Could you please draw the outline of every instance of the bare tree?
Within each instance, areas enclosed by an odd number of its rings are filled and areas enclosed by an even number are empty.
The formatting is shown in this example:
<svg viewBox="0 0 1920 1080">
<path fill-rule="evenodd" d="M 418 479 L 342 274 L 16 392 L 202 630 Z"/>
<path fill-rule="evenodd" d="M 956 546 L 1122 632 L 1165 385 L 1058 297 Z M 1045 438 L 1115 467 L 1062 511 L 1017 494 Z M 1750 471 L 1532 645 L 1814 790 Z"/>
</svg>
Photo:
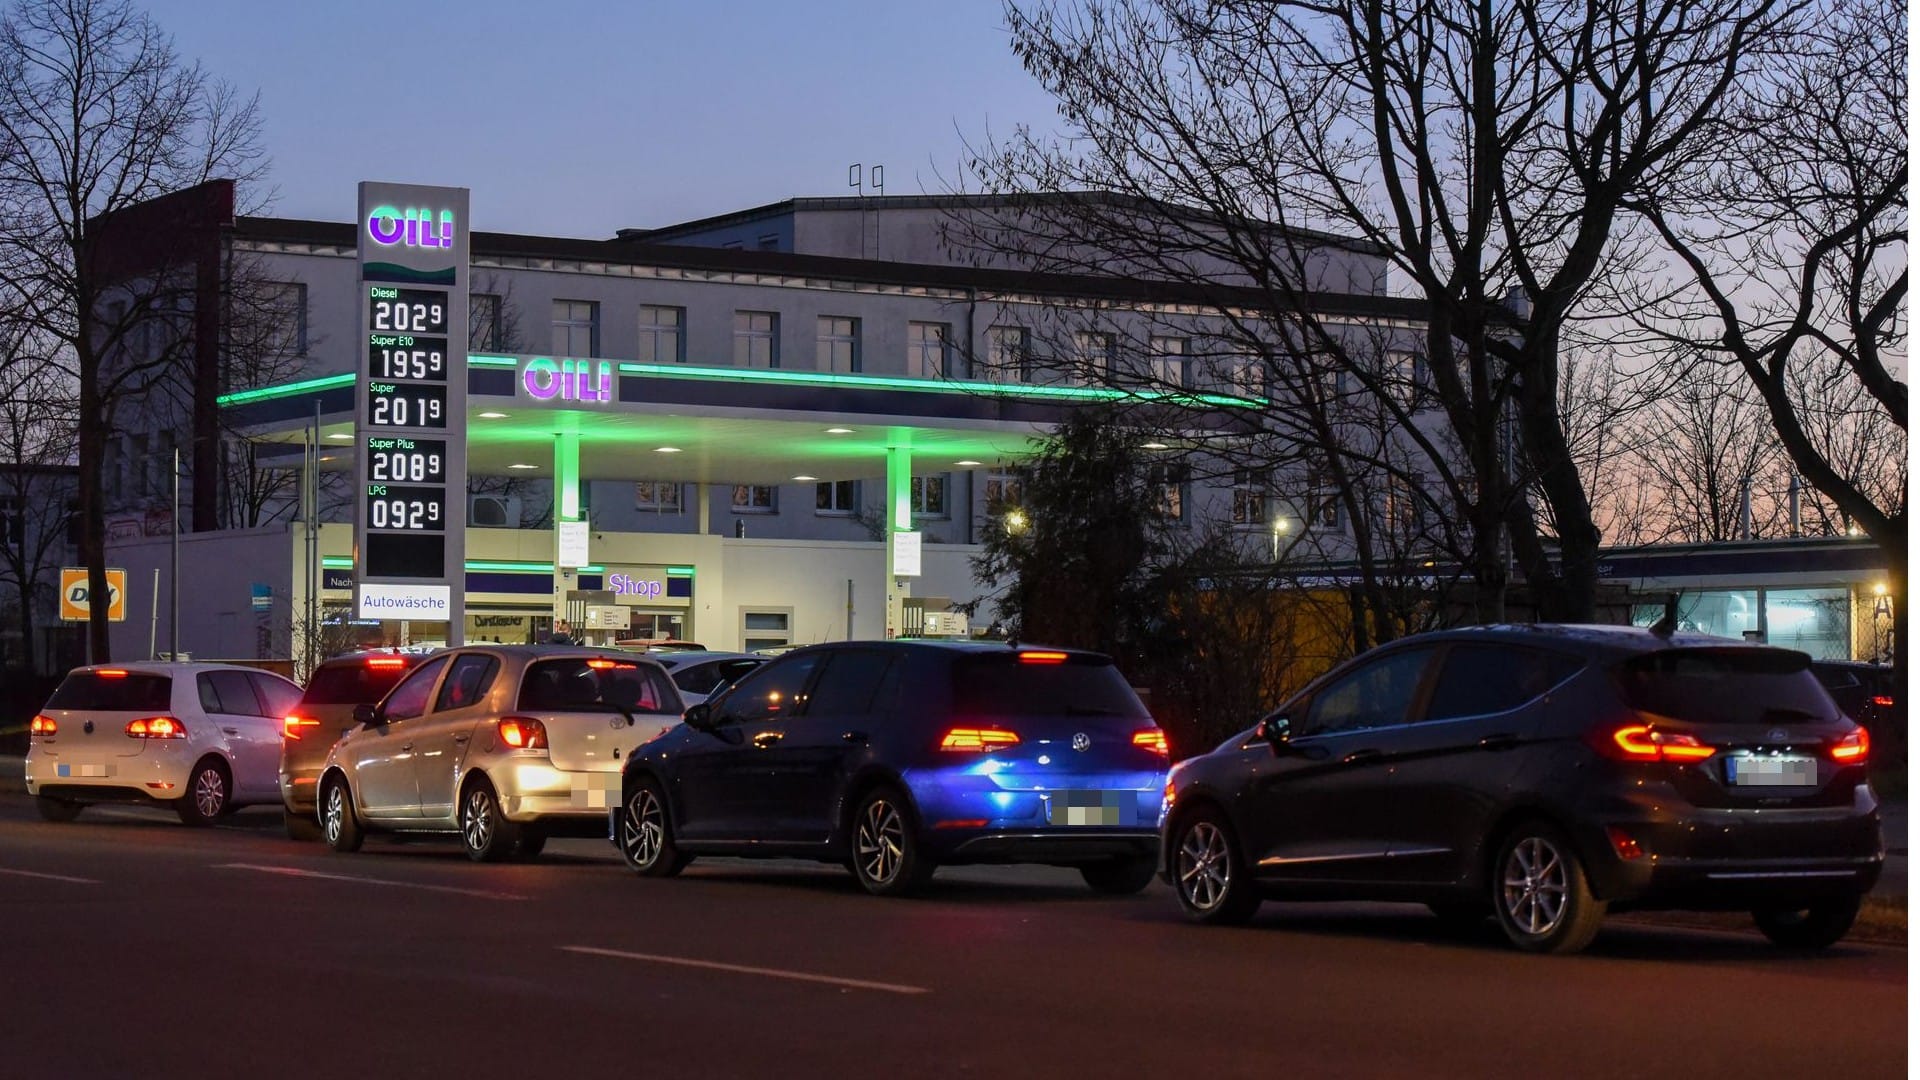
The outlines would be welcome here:
<svg viewBox="0 0 1920 1080">
<path fill-rule="evenodd" d="M 147 248 L 134 275 L 123 256 L 142 247 L 142 238 L 115 224 L 136 203 L 222 176 L 246 184 L 263 170 L 257 104 L 177 56 L 167 35 L 151 18 L 122 0 L 22 0 L 0 20 L 0 225 L 0 288 L 25 322 L 57 343 L 56 361 L 75 380 L 82 552 L 94 596 L 106 595 L 103 461 L 117 412 L 128 400 L 149 392 L 179 358 L 172 349 L 135 350 L 135 329 L 159 322 L 181 332 L 164 336 L 178 340 L 194 320 L 195 274 L 185 255 Z M 90 655 L 97 661 L 110 657 L 106 606 L 95 604 L 89 626 Z"/>
<path fill-rule="evenodd" d="M 1128 274 L 1200 286 L 1235 281 L 1263 295 L 1257 303 L 1237 298 L 1263 339 L 1282 343 L 1270 366 L 1284 369 L 1304 354 L 1339 367 L 1360 392 L 1382 392 L 1367 355 L 1344 348 L 1335 325 L 1353 319 L 1351 292 L 1378 292 L 1384 283 L 1346 274 L 1374 257 L 1409 288 L 1438 406 L 1470 484 L 1429 476 L 1463 530 L 1483 618 L 1501 614 L 1509 559 L 1517 563 L 1550 618 L 1592 617 L 1599 541 L 1590 498 L 1559 410 L 1563 355 L 1589 320 L 1617 311 L 1614 281 L 1645 264 L 1649 248 L 1622 200 L 1662 173 L 1721 108 L 1727 90 L 1781 25 L 1782 8 L 1765 0 L 1691 0 L 1652 8 L 1627 2 L 1379 5 L 1246 0 L 1093 0 L 1008 7 L 1016 54 L 1057 100 L 1069 137 L 1055 142 L 1023 130 L 975 155 L 971 171 L 986 190 L 1032 195 L 998 225 L 997 250 L 1023 251 L 1037 268 Z M 1101 199 L 1046 195 L 1080 188 L 1109 194 Z"/>
<path fill-rule="evenodd" d="M 21 666 L 29 673 L 36 671 L 37 610 L 48 598 L 49 582 L 63 561 L 75 494 L 71 476 L 75 435 L 72 412 L 73 386 L 26 344 L 32 337 L 21 335 L 9 337 L 6 365 L 0 365 L 0 583 L 13 587 L 23 644 Z"/>
</svg>

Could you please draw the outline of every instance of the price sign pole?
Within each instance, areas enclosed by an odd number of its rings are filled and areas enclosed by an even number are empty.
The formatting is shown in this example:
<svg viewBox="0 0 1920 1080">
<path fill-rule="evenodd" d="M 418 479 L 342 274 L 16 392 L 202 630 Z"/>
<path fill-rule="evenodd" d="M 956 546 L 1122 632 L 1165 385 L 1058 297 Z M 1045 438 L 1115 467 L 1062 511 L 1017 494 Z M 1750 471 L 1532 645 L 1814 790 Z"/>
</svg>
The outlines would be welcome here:
<svg viewBox="0 0 1920 1080">
<path fill-rule="evenodd" d="M 356 481 L 354 548 L 357 617 L 406 623 L 444 621 L 447 645 L 463 644 L 464 600 L 469 229 L 467 189 L 362 182 L 359 187 L 360 320 L 352 340 L 361 341 L 355 411 Z"/>
</svg>

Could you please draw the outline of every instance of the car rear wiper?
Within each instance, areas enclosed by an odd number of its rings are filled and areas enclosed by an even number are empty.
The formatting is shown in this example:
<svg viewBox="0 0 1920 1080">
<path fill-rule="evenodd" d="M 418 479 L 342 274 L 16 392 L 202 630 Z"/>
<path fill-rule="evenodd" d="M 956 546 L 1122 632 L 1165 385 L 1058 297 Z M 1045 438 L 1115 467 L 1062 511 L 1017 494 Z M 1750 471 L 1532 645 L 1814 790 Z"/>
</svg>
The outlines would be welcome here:
<svg viewBox="0 0 1920 1080">
<path fill-rule="evenodd" d="M 1123 712 L 1117 710 L 1104 708 L 1073 705 L 1068 705 L 1064 711 L 1066 715 L 1075 716 L 1124 716 Z"/>
</svg>

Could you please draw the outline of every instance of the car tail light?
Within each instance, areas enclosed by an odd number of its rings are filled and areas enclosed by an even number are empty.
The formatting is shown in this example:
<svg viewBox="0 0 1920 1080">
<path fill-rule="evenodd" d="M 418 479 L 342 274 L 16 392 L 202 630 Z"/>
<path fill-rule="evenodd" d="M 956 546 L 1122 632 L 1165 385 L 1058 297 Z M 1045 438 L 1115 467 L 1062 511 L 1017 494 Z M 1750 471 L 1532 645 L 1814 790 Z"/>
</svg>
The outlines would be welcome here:
<svg viewBox="0 0 1920 1080">
<path fill-rule="evenodd" d="M 369 668 L 394 669 L 405 667 L 407 663 L 407 658 L 399 656 L 377 656 L 368 658 L 366 663 Z"/>
<path fill-rule="evenodd" d="M 1000 729 L 986 728 L 965 728 L 958 727 L 947 730 L 939 745 L 942 751 L 956 751 L 960 752 L 989 751 L 1019 744 L 1020 740 L 1016 733 Z"/>
<path fill-rule="evenodd" d="M 1169 756 L 1169 746 L 1164 732 L 1156 728 L 1137 731 L 1132 737 L 1132 744 L 1137 747 L 1149 750 L 1163 757 Z"/>
<path fill-rule="evenodd" d="M 613 669 L 632 670 L 637 670 L 638 664 L 631 662 L 624 662 L 605 659 L 588 659 L 585 664 L 591 669 L 601 671 Z"/>
<path fill-rule="evenodd" d="M 98 669 L 94 671 L 95 676 L 106 678 L 124 678 L 128 675 L 127 671 L 119 669 Z"/>
<path fill-rule="evenodd" d="M 1873 705 L 1883 708 L 1891 708 L 1894 704 L 1894 698 L 1890 695 L 1875 695 L 1872 699 Z"/>
<path fill-rule="evenodd" d="M 1064 664 L 1068 658 L 1068 654 L 1061 651 L 1047 651 L 1032 650 L 1019 652 L 1018 656 L 1019 662 L 1029 664 Z"/>
<path fill-rule="evenodd" d="M 129 721 L 125 728 L 126 735 L 135 738 L 158 739 L 182 739 L 188 736 L 182 723 L 171 716 L 156 716 Z"/>
<path fill-rule="evenodd" d="M 58 724 L 53 718 L 43 715 L 35 715 L 30 722 L 29 731 L 30 736 L 52 736 L 58 733 Z"/>
<path fill-rule="evenodd" d="M 1618 857 L 1624 860 L 1632 860 L 1641 857 L 1646 853 L 1635 837 L 1626 830 L 1616 826 L 1608 826 L 1605 830 L 1607 836 Z"/>
<path fill-rule="evenodd" d="M 1851 732 L 1834 743 L 1830 748 L 1830 756 L 1837 762 L 1844 764 L 1864 763 L 1869 753 L 1869 737 L 1865 728 L 1857 727 Z"/>
<path fill-rule="evenodd" d="M 1661 731 L 1647 724 L 1631 724 L 1603 730 L 1603 737 L 1594 741 L 1602 753 L 1620 760 L 1643 762 L 1696 762 L 1712 757 L 1716 752 L 1715 748 L 1704 744 L 1697 738 L 1688 734 Z"/>
<path fill-rule="evenodd" d="M 548 747 L 547 736 L 543 723 L 536 719 L 521 717 L 507 717 L 497 721 L 497 729 L 500 740 L 508 747 L 514 749 L 544 749 Z"/>
<path fill-rule="evenodd" d="M 283 722 L 283 733 L 285 738 L 295 740 L 302 738 L 301 728 L 314 727 L 320 725 L 318 720 L 297 715 L 288 715 Z"/>
</svg>

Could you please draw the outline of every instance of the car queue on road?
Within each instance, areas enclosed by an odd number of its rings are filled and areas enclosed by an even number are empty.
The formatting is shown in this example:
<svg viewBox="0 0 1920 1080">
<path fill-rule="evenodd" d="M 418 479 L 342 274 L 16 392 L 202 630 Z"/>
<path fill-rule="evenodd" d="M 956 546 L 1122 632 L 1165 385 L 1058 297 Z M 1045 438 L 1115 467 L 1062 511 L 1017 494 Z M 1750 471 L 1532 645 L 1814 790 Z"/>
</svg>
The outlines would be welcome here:
<svg viewBox="0 0 1920 1080">
<path fill-rule="evenodd" d="M 1750 911 L 1761 932 L 1784 947 L 1823 948 L 1844 936 L 1884 862 L 1877 803 L 1866 779 L 1867 733 L 1842 713 L 1800 653 L 1759 644 L 1630 628 L 1527 625 L 1443 631 L 1400 640 L 1343 663 L 1216 749 L 1170 765 L 1168 740 L 1108 656 L 1009 643 L 906 641 L 825 643 L 734 666 L 692 707 L 657 655 L 570 645 L 457 647 L 422 657 L 364 653 L 319 666 L 305 692 L 280 677 L 231 665 L 137 664 L 75 669 L 33 721 L 26 780 L 45 818 L 68 822 L 94 801 L 161 802 L 198 825 L 248 802 L 282 801 L 290 834 L 353 852 L 370 832 L 449 835 L 476 861 L 536 857 L 549 835 L 605 835 L 634 874 L 669 878 L 697 857 L 806 858 L 844 866 L 869 893 L 898 897 L 922 890 L 939 865 L 1018 862 L 1073 866 L 1098 893 L 1133 894 L 1164 877 L 1188 919 L 1205 924 L 1245 922 L 1264 899 L 1384 900 L 1423 903 L 1456 923 L 1493 919 L 1519 949 L 1557 954 L 1585 948 L 1610 910 L 1672 908 Z M 711 665 L 679 664 L 677 671 L 717 677 Z"/>
</svg>

